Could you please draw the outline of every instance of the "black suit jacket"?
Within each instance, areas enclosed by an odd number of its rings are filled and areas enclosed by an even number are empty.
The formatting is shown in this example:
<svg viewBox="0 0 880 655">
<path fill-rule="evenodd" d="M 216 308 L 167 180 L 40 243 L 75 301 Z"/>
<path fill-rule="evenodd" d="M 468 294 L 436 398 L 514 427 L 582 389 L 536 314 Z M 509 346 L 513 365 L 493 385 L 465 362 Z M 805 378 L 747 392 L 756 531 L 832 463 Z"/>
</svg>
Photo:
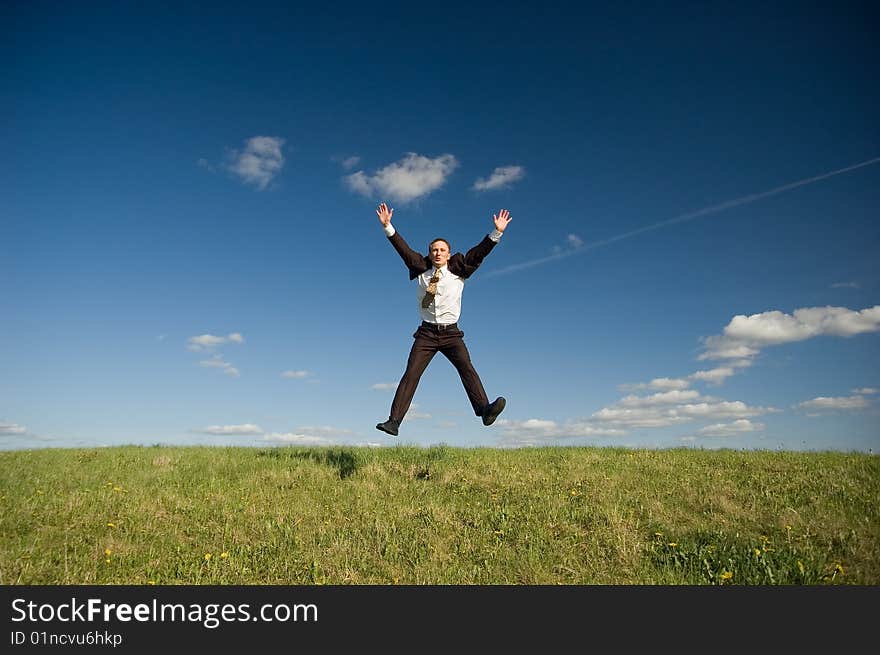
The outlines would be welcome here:
<svg viewBox="0 0 880 655">
<path fill-rule="evenodd" d="M 487 234 L 481 242 L 463 254 L 458 252 L 450 256 L 447 265 L 449 271 L 462 278 L 468 278 L 473 274 L 496 244 Z M 429 269 L 433 268 L 433 264 L 430 258 L 411 249 L 398 231 L 395 232 L 389 239 L 409 270 L 409 277 L 411 281 Z"/>
</svg>

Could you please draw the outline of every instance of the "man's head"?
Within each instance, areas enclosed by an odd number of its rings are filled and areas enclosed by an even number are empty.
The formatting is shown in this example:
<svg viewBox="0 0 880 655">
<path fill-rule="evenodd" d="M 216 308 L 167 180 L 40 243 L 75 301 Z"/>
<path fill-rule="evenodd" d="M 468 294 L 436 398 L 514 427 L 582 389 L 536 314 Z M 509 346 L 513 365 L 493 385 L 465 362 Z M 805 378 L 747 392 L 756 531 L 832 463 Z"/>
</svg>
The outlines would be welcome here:
<svg viewBox="0 0 880 655">
<path fill-rule="evenodd" d="M 447 264 L 450 254 L 450 245 L 445 239 L 437 238 L 432 241 L 429 245 L 429 257 L 433 265 L 437 268 L 439 268 Z"/>
</svg>

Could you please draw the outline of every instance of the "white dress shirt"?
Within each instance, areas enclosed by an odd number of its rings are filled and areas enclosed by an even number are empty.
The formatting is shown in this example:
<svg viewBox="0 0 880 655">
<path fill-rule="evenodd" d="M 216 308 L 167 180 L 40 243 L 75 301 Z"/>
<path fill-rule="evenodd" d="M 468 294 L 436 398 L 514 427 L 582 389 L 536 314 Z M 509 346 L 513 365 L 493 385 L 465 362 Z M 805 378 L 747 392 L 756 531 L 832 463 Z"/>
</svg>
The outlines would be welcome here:
<svg viewBox="0 0 880 655">
<path fill-rule="evenodd" d="M 446 325 L 458 322 L 461 311 L 461 301 L 465 280 L 449 271 L 445 264 L 440 269 L 440 279 L 437 285 L 437 292 L 434 299 L 425 309 L 421 304 L 430 280 L 436 270 L 433 266 L 416 278 L 417 286 L 417 307 L 422 320 L 436 324 Z M 502 233 L 495 228 L 488 238 L 497 243 L 501 237 Z M 384 229 L 386 236 L 390 237 L 394 235 L 397 230 L 389 223 Z"/>
</svg>

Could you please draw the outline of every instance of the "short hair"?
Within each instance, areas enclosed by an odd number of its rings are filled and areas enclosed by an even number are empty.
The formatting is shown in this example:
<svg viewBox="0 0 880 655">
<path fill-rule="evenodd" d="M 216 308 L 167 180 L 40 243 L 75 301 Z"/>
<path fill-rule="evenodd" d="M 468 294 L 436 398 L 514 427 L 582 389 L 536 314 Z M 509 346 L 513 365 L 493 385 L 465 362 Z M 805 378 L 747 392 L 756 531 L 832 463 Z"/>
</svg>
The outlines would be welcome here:
<svg viewBox="0 0 880 655">
<path fill-rule="evenodd" d="M 429 249 L 428 247 L 429 252 L 434 243 L 440 241 L 446 243 L 448 249 L 451 253 L 451 245 L 448 240 L 444 238 L 438 237 L 429 242 Z"/>
</svg>

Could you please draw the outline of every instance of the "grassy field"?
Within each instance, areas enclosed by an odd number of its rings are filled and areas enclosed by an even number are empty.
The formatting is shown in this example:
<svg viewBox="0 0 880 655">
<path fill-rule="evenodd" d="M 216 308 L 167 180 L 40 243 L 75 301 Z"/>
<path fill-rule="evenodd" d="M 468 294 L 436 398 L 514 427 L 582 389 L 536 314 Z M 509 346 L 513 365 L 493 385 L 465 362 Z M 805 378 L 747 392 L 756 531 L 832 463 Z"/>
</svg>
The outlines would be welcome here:
<svg viewBox="0 0 880 655">
<path fill-rule="evenodd" d="M 0 584 L 697 584 L 880 585 L 880 458 L 868 454 L 585 448 L 497 449 L 415 448 L 223 448 L 131 447 L 0 452 Z"/>
</svg>

